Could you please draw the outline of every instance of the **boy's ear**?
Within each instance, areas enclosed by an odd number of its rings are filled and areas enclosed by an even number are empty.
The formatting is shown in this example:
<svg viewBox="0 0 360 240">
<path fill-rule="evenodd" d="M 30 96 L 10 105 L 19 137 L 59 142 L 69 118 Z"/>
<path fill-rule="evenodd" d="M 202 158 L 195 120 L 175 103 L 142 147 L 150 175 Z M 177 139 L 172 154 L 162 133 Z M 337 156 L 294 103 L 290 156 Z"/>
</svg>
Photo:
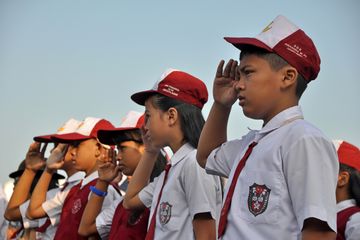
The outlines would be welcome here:
<svg viewBox="0 0 360 240">
<path fill-rule="evenodd" d="M 102 147 L 100 143 L 98 142 L 96 142 L 96 143 L 95 157 L 97 158 L 101 155 Z"/>
<path fill-rule="evenodd" d="M 347 171 L 341 171 L 340 173 L 339 171 L 338 178 L 337 187 L 343 187 L 347 185 L 349 183 L 350 175 Z"/>
<path fill-rule="evenodd" d="M 178 112 L 176 108 L 172 107 L 168 109 L 167 114 L 167 115 L 169 126 L 173 126 L 177 121 L 178 117 Z"/>
<path fill-rule="evenodd" d="M 293 67 L 288 65 L 288 66 L 283 67 L 282 72 L 283 79 L 282 80 L 282 88 L 284 89 L 288 88 L 292 86 L 296 86 L 298 74 L 297 70 Z"/>
</svg>

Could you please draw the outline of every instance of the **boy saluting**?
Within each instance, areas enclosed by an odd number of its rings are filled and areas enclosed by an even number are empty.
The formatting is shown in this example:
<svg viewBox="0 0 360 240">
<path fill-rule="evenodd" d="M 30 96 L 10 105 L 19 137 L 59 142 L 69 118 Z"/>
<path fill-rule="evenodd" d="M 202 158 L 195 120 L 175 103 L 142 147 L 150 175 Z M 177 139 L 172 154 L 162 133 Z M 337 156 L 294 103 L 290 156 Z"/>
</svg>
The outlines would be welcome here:
<svg viewBox="0 0 360 240">
<path fill-rule="evenodd" d="M 208 173 L 228 177 L 219 224 L 218 237 L 224 239 L 334 239 L 336 234 L 336 205 L 335 192 L 337 180 L 338 165 L 335 148 L 322 132 L 305 120 L 298 102 L 308 83 L 316 78 L 320 69 L 320 58 L 313 42 L 303 31 L 282 16 L 279 16 L 271 23 L 255 38 L 224 38 L 241 51 L 239 67 L 236 61 L 230 60 L 223 70 L 224 60 L 219 63 L 213 87 L 214 103 L 201 134 L 197 155 L 198 162 Z M 250 118 L 264 120 L 262 130 L 252 130 L 240 139 L 227 141 L 227 124 L 232 105 L 237 101 L 242 108 L 244 115 Z"/>
</svg>

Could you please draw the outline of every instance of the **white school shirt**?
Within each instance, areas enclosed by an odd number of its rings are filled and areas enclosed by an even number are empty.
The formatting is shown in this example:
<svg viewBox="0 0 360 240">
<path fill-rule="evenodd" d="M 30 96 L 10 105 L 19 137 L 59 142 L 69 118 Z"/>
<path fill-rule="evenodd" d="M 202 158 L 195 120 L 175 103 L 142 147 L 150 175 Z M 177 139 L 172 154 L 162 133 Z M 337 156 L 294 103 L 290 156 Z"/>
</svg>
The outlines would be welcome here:
<svg viewBox="0 0 360 240">
<path fill-rule="evenodd" d="M 6 234 L 8 226 L 8 221 L 4 218 L 4 214 L 7 206 L 8 204 L 7 199 L 6 201 L 6 196 L 3 190 L 3 186 L 0 182 L 0 239 L 6 239 Z"/>
<path fill-rule="evenodd" d="M 32 228 L 36 228 L 41 226 L 45 223 L 47 218 L 46 217 L 32 220 L 26 217 L 26 212 L 30 202 L 30 200 L 27 200 L 27 201 L 20 205 L 19 208 L 23 223 L 24 229 Z M 51 240 L 55 237 L 56 227 L 50 225 L 44 233 L 37 232 L 36 235 L 37 239 Z M 49 190 L 46 195 L 46 199 L 50 199 L 55 196 L 59 189 L 60 188 L 55 188 Z"/>
<path fill-rule="evenodd" d="M 357 212 L 351 216 L 346 224 L 345 232 L 345 236 L 346 240 L 359 240 L 360 238 L 360 212 Z M 345 200 L 338 203 L 337 206 L 337 212 L 339 212 L 350 207 L 355 206 L 356 206 L 356 202 L 355 199 L 348 199 L 350 200 Z"/>
<path fill-rule="evenodd" d="M 84 179 L 85 173 L 81 171 L 79 171 L 74 174 L 68 178 L 67 178 L 66 182 L 68 183 L 66 187 L 62 190 L 61 189 L 63 188 L 60 188 L 54 197 L 49 199 L 43 203 L 42 202 L 42 207 L 43 209 L 46 213 L 50 220 L 52 225 L 57 227 L 59 223 L 62 209 L 62 206 L 70 190 L 73 186 L 77 184 L 83 179 Z"/>
<path fill-rule="evenodd" d="M 258 142 L 248 159 L 237 181 L 228 215 L 228 223 L 223 239 L 284 239 L 288 240 L 301 238 L 301 232 L 305 219 L 312 217 L 325 221 L 335 233 L 336 229 L 336 205 L 335 192 L 339 166 L 336 151 L 331 141 L 324 137 L 322 132 L 303 119 L 303 115 L 300 106 L 295 106 L 282 111 L 274 117 L 259 131 L 251 131 L 241 139 L 226 142 L 212 152 L 207 159 L 206 169 L 208 173 L 229 177 L 225 190 L 224 198 L 226 197 L 235 169 L 250 143 L 254 141 Z"/>
<path fill-rule="evenodd" d="M 217 221 L 220 213 L 222 197 L 221 193 L 220 178 L 206 174 L 205 170 L 200 167 L 196 160 L 196 150 L 190 144 L 186 143 L 171 157 L 171 165 L 158 207 L 156 216 L 155 239 L 175 239 L 173 240 L 184 239 L 189 240 L 194 239 L 193 227 L 192 222 L 195 215 L 199 213 L 210 212 L 213 219 Z M 151 206 L 149 226 L 157 203 L 158 196 L 164 180 L 165 170 L 158 177 L 141 191 L 138 196 L 145 206 L 149 208 Z"/>
<path fill-rule="evenodd" d="M 108 192 L 104 199 L 103 205 L 102 206 L 102 210 L 106 208 L 111 205 L 114 201 L 118 201 L 121 197 L 119 193 L 115 189 L 112 185 L 109 185 Z M 54 213 L 58 213 L 57 217 L 59 221 L 60 220 L 62 208 L 66 197 L 65 195 L 65 198 L 61 199 L 63 201 L 59 202 L 58 198 L 52 203 L 51 204 L 52 208 L 50 209 L 45 210 L 48 214 L 49 212 L 53 216 Z M 98 178 L 98 172 L 96 171 L 87 176 L 82 180 L 80 189 L 81 189 L 87 184 L 97 178 Z M 88 197 L 88 200 L 92 194 L 91 190 Z"/>
<path fill-rule="evenodd" d="M 96 223 L 95 221 L 97 231 L 101 239 L 108 239 L 109 234 L 111 229 L 112 222 L 116 209 L 123 199 L 123 197 L 120 197 L 120 198 L 114 201 L 111 205 L 106 208 L 102 210 L 96 218 Z"/>
</svg>

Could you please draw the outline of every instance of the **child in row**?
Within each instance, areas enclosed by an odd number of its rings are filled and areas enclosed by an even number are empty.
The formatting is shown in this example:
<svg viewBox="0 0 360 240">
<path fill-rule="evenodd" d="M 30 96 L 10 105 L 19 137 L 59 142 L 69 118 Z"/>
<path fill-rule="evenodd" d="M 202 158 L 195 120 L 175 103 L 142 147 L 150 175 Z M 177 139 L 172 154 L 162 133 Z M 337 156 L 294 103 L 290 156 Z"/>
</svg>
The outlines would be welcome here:
<svg viewBox="0 0 360 240">
<path fill-rule="evenodd" d="M 298 105 L 301 96 L 310 81 L 316 78 L 320 69 L 320 57 L 311 39 L 300 29 L 283 16 L 278 16 L 256 38 L 224 38 L 241 51 L 239 67 L 236 61 L 230 60 L 223 70 L 224 60 L 219 64 L 213 86 L 214 101 L 200 138 L 197 157 L 199 163 L 208 173 L 228 177 L 219 225 L 219 238 L 226 239 L 334 239 L 336 235 L 336 203 L 335 194 L 338 170 L 338 162 L 335 149 L 330 140 L 318 129 L 304 119 L 301 109 Z M 240 139 L 227 141 L 227 125 L 232 106 L 238 100 L 245 116 L 263 121 L 262 130 L 252 130 Z"/>
<path fill-rule="evenodd" d="M 28 210 L 28 216 L 34 218 L 39 218 L 47 216 L 51 218 L 60 214 L 59 224 L 54 239 L 85 239 L 78 234 L 78 229 L 82 215 L 89 197 L 90 191 L 90 186 L 94 186 L 98 177 L 97 168 L 97 160 L 104 151 L 106 147 L 97 140 L 99 129 L 113 129 L 113 125 L 105 119 L 94 118 L 88 117 L 84 121 L 77 130 L 71 133 L 53 136 L 51 139 L 59 143 L 65 143 L 70 145 L 69 150 L 72 162 L 77 170 L 85 172 L 85 178 L 79 183 L 72 187 L 66 195 L 59 193 L 53 198 L 45 201 L 45 190 L 50 178 L 55 171 L 63 165 L 63 155 L 66 151 L 66 146 L 59 144 L 52 154 L 54 158 L 48 161 L 45 171 L 43 175 L 44 180 L 42 184 L 37 186 L 34 192 L 37 196 L 31 199 L 31 205 Z M 113 186 L 111 186 L 105 199 L 104 206 L 109 206 L 112 202 L 117 200 L 120 196 Z"/>
<path fill-rule="evenodd" d="M 44 200 L 53 198 L 57 194 L 67 194 L 70 188 L 79 182 L 84 176 L 84 172 L 76 170 L 73 164 L 72 164 L 70 152 L 64 149 L 63 154 L 59 154 L 62 159 L 63 163 L 59 169 L 64 170 L 67 175 L 67 179 L 62 187 L 56 189 L 51 197 L 47 196 L 46 195 L 46 199 L 42 199 L 43 195 L 37 195 L 38 190 L 47 180 L 45 180 L 47 175 L 46 171 L 42 174 L 34 190 L 35 193 L 28 204 L 23 209 L 23 215 L 27 215 L 28 208 L 33 209 L 34 204 L 36 204 L 36 201 L 43 202 Z M 34 141 L 40 143 L 54 143 L 54 141 L 50 138 L 59 135 L 66 134 L 75 131 L 83 122 L 70 118 L 66 123 L 61 126 L 55 134 L 43 135 L 34 137 Z M 41 234 L 41 239 L 53 239 L 57 229 L 59 214 L 57 216 L 52 216 L 50 219 L 48 215 L 43 217 L 46 218 L 46 222 L 40 226 L 35 230 Z M 65 146 L 59 146 L 55 143 L 55 147 L 52 151 L 50 157 L 47 159 L 46 164 L 49 164 L 54 156 L 57 152 L 59 148 Z M 30 218 L 33 219 L 33 218 L 30 214 Z M 46 182 L 45 185 L 49 185 Z"/>
<path fill-rule="evenodd" d="M 340 166 L 336 191 L 337 211 L 337 240 L 356 240 L 360 239 L 360 149 L 357 147 L 345 141 L 339 140 L 332 141 L 333 142 L 337 150 Z"/>
<path fill-rule="evenodd" d="M 29 204 L 29 199 L 33 192 L 34 188 L 39 180 L 45 163 L 45 158 L 44 156 L 46 148 L 46 144 L 41 148 L 41 144 L 36 142 L 31 144 L 25 158 L 19 166 L 18 171 L 12 173 L 8 176 L 15 179 L 14 189 L 4 215 L 7 220 L 12 221 L 21 221 L 21 226 L 13 235 L 13 237 L 19 236 L 28 237 L 34 237 L 36 236 L 45 239 L 50 239 L 55 230 L 51 227 L 47 233 L 37 233 L 37 228 L 44 224 L 47 220 L 45 218 L 37 220 L 31 220 L 26 217 L 26 210 Z M 58 180 L 64 178 L 63 176 L 56 173 L 51 177 L 47 192 L 46 197 L 50 198 L 54 195 L 58 188 Z"/>
<path fill-rule="evenodd" d="M 141 105 L 145 105 L 145 124 L 143 128 L 143 138 L 145 150 L 129 184 L 123 203 L 125 209 L 140 209 L 151 206 L 148 231 L 145 239 L 216 239 L 216 224 L 222 199 L 220 181 L 218 177 L 207 175 L 203 169 L 197 164 L 195 157 L 199 137 L 204 121 L 201 110 L 207 101 L 207 90 L 205 84 L 199 79 L 182 71 L 171 69 L 163 74 L 160 81 L 156 83 L 152 89 L 131 95 L 132 100 Z M 149 183 L 150 175 L 161 149 L 168 145 L 174 153 L 164 171 L 160 176 Z"/>
<path fill-rule="evenodd" d="M 88 202 L 83 215 L 79 229 L 79 233 L 84 236 L 89 236 L 97 232 L 102 239 L 129 239 L 140 240 L 145 239 L 149 215 L 149 209 L 129 210 L 124 209 L 122 203 L 122 198 L 103 210 L 101 210 L 103 203 L 104 197 L 92 194 Z M 116 146 L 118 152 L 116 158 L 111 161 L 111 158 L 107 161 L 99 163 L 99 178 L 96 183 L 95 188 L 105 194 L 108 190 L 108 186 L 119 173 L 120 171 L 128 177 L 132 176 L 144 151 L 144 147 L 140 129 L 144 123 L 144 114 L 133 111 L 130 111 L 125 118 L 119 128 L 111 130 L 99 130 L 99 139 L 102 143 Z M 166 164 L 166 158 L 161 153 L 155 164 L 150 180 L 151 181 L 162 172 Z"/>
</svg>

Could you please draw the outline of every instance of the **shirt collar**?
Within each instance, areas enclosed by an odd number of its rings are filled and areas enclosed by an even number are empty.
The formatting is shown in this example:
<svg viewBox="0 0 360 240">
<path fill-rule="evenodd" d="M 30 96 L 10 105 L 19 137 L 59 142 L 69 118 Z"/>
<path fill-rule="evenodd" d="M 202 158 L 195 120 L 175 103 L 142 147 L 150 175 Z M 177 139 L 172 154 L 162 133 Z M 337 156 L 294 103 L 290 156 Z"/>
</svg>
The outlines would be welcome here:
<svg viewBox="0 0 360 240">
<path fill-rule="evenodd" d="M 92 173 L 88 176 L 83 179 L 81 184 L 81 188 L 82 188 L 87 184 L 91 182 L 93 180 L 97 178 L 98 178 L 98 171 L 96 171 Z"/>
<path fill-rule="evenodd" d="M 347 200 L 342 201 L 338 203 L 337 204 L 337 212 L 339 212 L 347 208 L 354 206 L 356 206 L 356 202 L 355 199 L 349 199 Z"/>
<path fill-rule="evenodd" d="M 279 128 L 297 119 L 303 119 L 303 114 L 300 106 L 295 106 L 288 108 L 279 113 L 275 116 L 260 130 L 256 133 L 255 137 L 255 141 L 257 142 L 264 136 L 270 132 Z"/>
<path fill-rule="evenodd" d="M 80 171 L 73 174 L 73 175 L 67 178 L 67 182 L 70 183 L 71 183 L 82 180 L 84 178 L 85 174 L 84 172 Z"/>
<path fill-rule="evenodd" d="M 194 149 L 189 143 L 185 143 L 185 144 L 181 146 L 178 150 L 178 151 L 175 152 L 170 161 L 172 166 L 176 165 L 179 162 L 184 159 L 185 156 L 190 152 L 194 150 Z"/>
</svg>

